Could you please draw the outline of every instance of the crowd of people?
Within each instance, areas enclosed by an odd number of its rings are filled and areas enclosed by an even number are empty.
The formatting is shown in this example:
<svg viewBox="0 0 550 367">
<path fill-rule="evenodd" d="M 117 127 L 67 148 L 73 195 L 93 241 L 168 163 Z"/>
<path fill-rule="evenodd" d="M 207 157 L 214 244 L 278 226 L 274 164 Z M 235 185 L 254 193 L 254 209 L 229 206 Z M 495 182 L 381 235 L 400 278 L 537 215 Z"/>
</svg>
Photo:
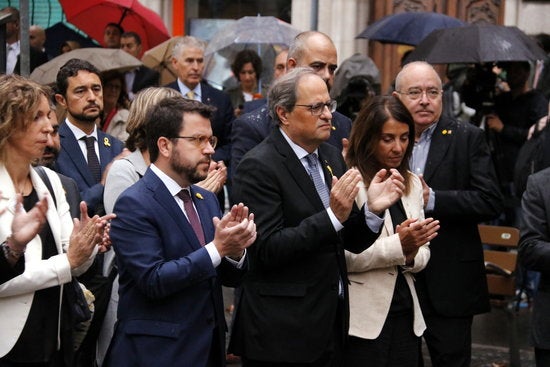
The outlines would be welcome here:
<svg viewBox="0 0 550 367">
<path fill-rule="evenodd" d="M 228 355 L 238 356 L 244 367 L 291 366 L 350 366 L 423 367 L 421 347 L 424 338 L 433 367 L 470 366 L 473 317 L 491 309 L 478 224 L 484 222 L 521 226 L 520 265 L 540 273 L 539 290 L 533 288 L 533 336 L 537 366 L 550 366 L 550 316 L 546 310 L 550 295 L 550 195 L 544 187 L 550 168 L 528 177 L 524 197 L 514 186 L 514 162 L 527 139 L 536 139 L 547 129 L 548 99 L 530 78 L 531 64 L 524 62 L 499 63 L 491 86 L 491 111 L 475 83 L 476 67 L 462 66 L 465 77 L 448 89 L 435 69 L 425 61 L 405 64 L 396 76 L 393 91 L 381 97 L 371 78 L 354 81 L 362 96 L 340 112 L 330 94 L 338 64 L 337 50 L 329 35 L 316 31 L 301 32 L 276 58 L 271 86 L 261 86 L 262 60 L 253 50 L 240 51 L 231 66 L 239 87 L 228 91 L 218 90 L 203 80 L 205 41 L 186 35 L 174 47 L 171 61 L 178 79 L 160 87 L 158 73 L 144 66 L 126 73 L 102 72 L 86 60 L 70 59 L 59 69 L 54 87 L 44 86 L 17 75 L 18 21 L 7 23 L 7 74 L 0 76 L 0 221 L 0 367 L 123 366 L 224 366 Z M 140 35 L 111 22 L 105 28 L 105 47 L 119 48 L 137 57 L 142 53 Z M 228 346 L 222 285 L 237 288 Z M 453 93 L 477 111 L 470 122 L 452 110 Z M 38 51 L 44 34 L 34 25 L 30 33 Z M 81 321 L 74 295 L 82 295 L 87 316 Z"/>
</svg>

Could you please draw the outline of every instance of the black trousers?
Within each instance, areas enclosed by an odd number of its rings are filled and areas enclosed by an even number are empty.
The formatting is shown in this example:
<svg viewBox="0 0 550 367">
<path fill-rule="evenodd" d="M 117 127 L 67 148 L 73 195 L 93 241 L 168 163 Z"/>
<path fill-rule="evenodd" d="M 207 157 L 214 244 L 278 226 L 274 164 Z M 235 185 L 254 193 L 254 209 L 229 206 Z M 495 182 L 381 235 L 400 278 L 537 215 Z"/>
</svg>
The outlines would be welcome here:
<svg viewBox="0 0 550 367">
<path fill-rule="evenodd" d="M 550 350 L 545 349 L 535 348 L 535 355 L 536 367 L 546 367 L 550 366 Z"/>
<path fill-rule="evenodd" d="M 349 367 L 362 367 L 366 366 L 375 367 L 417 367 L 419 358 L 420 346 L 421 339 L 414 334 L 413 329 L 413 312 L 389 317 L 386 320 L 380 335 L 375 339 L 366 339 L 350 336 L 344 352 L 344 366 Z"/>
<path fill-rule="evenodd" d="M 454 318 L 441 316 L 430 313 L 424 315 L 427 328 L 424 334 L 424 338 L 428 347 L 432 364 L 433 366 L 442 367 L 469 367 L 471 360 L 471 329 L 473 318 L 472 316 Z"/>
</svg>

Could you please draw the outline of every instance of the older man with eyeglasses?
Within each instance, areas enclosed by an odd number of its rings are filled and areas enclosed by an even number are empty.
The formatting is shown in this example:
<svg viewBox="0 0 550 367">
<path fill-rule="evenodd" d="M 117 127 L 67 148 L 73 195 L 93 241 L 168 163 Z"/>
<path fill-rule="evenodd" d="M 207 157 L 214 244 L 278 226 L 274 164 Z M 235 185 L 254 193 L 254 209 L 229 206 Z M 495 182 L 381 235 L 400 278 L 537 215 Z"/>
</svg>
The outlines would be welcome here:
<svg viewBox="0 0 550 367">
<path fill-rule="evenodd" d="M 347 336 L 349 315 L 346 266 L 344 256 L 344 248 L 357 253 L 370 246 L 377 237 L 383 220 L 377 215 L 397 200 L 404 187 L 402 177 L 397 173 L 384 180 L 385 172 L 377 175 L 370 186 L 368 206 L 359 209 L 354 203 L 361 175 L 357 169 L 347 169 L 339 150 L 326 143 L 332 131 L 331 119 L 336 105 L 330 98 L 326 82 L 311 68 L 296 68 L 277 80 L 270 90 L 268 97 L 270 113 L 278 125 L 265 140 L 254 148 L 243 158 L 234 176 L 234 199 L 243 201 L 254 213 L 258 229 L 258 238 L 249 249 L 249 270 L 242 286 L 242 292 L 233 328 L 230 351 L 242 357 L 243 367 L 278 366 L 341 366 L 343 342 Z"/>
<path fill-rule="evenodd" d="M 483 257 L 483 251 L 477 228 L 478 223 L 497 217 L 502 212 L 502 199 L 488 147 L 482 130 L 470 124 L 442 116 L 442 81 L 432 66 L 424 62 L 413 62 L 404 66 L 396 79 L 396 89 L 393 93 L 403 102 L 412 114 L 415 124 L 415 142 L 410 166 L 413 171 L 423 179 L 424 191 L 424 203 L 426 215 L 440 220 L 441 226 L 439 234 L 430 244 L 431 257 L 426 269 L 417 274 L 416 286 L 427 327 L 424 335 L 430 354 L 433 366 L 443 367 L 454 366 L 469 367 L 471 356 L 471 328 L 473 315 L 490 311 Z"/>
</svg>

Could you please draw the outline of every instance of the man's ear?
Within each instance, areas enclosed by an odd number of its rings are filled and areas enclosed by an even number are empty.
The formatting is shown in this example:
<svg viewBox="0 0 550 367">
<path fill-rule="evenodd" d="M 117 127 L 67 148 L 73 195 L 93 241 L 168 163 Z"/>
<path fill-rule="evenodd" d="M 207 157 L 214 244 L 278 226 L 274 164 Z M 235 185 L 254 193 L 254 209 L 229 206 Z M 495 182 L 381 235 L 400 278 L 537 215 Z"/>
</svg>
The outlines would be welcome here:
<svg viewBox="0 0 550 367">
<path fill-rule="evenodd" d="M 167 158 L 170 157 L 173 146 L 172 142 L 170 139 L 161 136 L 157 141 L 157 146 L 159 151 L 159 155 Z"/>
<path fill-rule="evenodd" d="M 288 120 L 287 116 L 288 112 L 281 106 L 277 106 L 276 108 L 276 112 L 281 124 L 286 125 L 288 124 Z"/>
<path fill-rule="evenodd" d="M 289 58 L 287 61 L 287 70 L 294 68 L 297 66 L 297 63 L 295 59 L 293 58 Z"/>
<path fill-rule="evenodd" d="M 67 107 L 66 99 L 65 99 L 63 95 L 56 93 L 55 96 L 55 98 L 58 104 L 59 104 L 66 109 Z"/>
</svg>

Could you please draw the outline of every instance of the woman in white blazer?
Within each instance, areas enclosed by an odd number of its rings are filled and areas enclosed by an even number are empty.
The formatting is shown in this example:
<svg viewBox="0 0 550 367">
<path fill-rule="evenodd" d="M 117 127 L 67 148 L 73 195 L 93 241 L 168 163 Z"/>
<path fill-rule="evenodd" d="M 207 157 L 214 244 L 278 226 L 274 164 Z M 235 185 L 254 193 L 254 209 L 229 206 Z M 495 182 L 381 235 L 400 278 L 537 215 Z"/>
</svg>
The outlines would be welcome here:
<svg viewBox="0 0 550 367">
<path fill-rule="evenodd" d="M 397 171 L 404 178 L 405 188 L 400 199 L 384 212 L 384 224 L 378 240 L 366 250 L 358 254 L 345 251 L 349 280 L 350 316 L 349 341 L 345 354 L 345 366 L 361 366 L 386 367 L 417 366 L 420 347 L 420 337 L 426 328 L 415 290 L 413 274 L 426 267 L 430 255 L 428 242 L 437 235 L 439 223 L 431 218 L 424 220 L 422 183 L 419 178 L 408 170 L 414 140 L 414 125 L 412 117 L 404 105 L 394 96 L 378 96 L 373 98 L 361 110 L 353 124 L 346 160 L 350 167 L 357 167 L 363 176 L 363 183 L 355 202 L 361 207 L 367 200 L 366 189 L 378 170 L 386 168 L 388 175 Z"/>
<path fill-rule="evenodd" d="M 88 218 L 85 204 L 81 203 L 82 217 L 73 224 L 63 189 L 56 173 L 44 167 L 56 200 L 55 204 L 46 185 L 32 167 L 30 163 L 41 157 L 52 132 L 51 120 L 56 116 L 51 110 L 48 89 L 17 75 L 0 76 L 0 187 L 2 191 L 0 202 L 0 236 L 2 250 L 0 254 L 0 266 L 3 272 L 13 272 L 13 276 L 0 285 L 0 366 L 60 366 L 64 366 L 63 356 L 60 350 L 62 333 L 60 327 L 63 284 L 70 282 L 73 276 L 82 273 L 89 267 L 99 244 L 103 245 L 104 228 L 109 217 Z M 12 224 L 20 207 L 21 197 L 23 209 L 29 213 L 38 201 L 45 210 L 46 221 L 38 233 L 32 239 L 20 242 L 19 227 Z"/>
</svg>

